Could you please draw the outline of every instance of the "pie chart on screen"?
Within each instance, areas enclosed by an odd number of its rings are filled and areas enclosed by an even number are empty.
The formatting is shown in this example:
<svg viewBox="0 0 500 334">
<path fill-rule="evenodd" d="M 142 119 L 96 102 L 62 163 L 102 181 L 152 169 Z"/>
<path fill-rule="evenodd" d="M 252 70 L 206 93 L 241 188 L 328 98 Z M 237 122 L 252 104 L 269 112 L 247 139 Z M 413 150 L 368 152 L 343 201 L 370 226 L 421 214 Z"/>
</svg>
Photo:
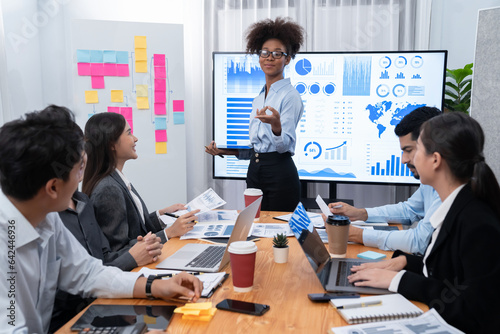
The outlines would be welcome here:
<svg viewBox="0 0 500 334">
<path fill-rule="evenodd" d="M 310 73 L 312 68 L 311 63 L 308 59 L 305 58 L 298 61 L 295 66 L 295 69 L 298 74 L 303 76 L 308 74 Z"/>
</svg>

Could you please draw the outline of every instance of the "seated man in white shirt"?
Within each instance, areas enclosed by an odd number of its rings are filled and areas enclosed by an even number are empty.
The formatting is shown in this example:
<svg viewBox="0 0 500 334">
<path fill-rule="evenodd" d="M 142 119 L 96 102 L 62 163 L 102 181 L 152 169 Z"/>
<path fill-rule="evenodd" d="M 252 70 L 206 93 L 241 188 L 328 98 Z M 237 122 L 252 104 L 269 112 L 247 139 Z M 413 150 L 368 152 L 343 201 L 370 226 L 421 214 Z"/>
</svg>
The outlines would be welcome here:
<svg viewBox="0 0 500 334">
<path fill-rule="evenodd" d="M 372 223 L 394 221 L 405 224 L 419 223 L 415 228 L 399 231 L 390 231 L 363 229 L 351 226 L 349 232 L 349 241 L 359 243 L 384 250 L 401 250 L 408 253 L 423 254 L 428 244 L 433 231 L 429 219 L 436 209 L 441 205 L 441 201 L 436 191 L 430 185 L 421 185 L 417 190 L 407 201 L 385 206 L 364 209 L 354 207 L 342 202 L 329 203 L 331 213 L 348 216 L 351 221 L 358 220 L 368 221 Z M 407 114 L 395 128 L 395 133 L 399 138 L 402 155 L 402 163 L 407 164 L 416 179 L 420 178 L 413 164 L 413 159 L 416 149 L 416 145 L 421 125 L 429 119 L 442 114 L 439 109 L 431 107 L 420 107 Z"/>
<path fill-rule="evenodd" d="M 166 299 L 178 296 L 184 296 L 196 301 L 202 290 L 202 284 L 196 277 L 183 273 L 165 281 L 142 277 L 138 273 L 124 272 L 117 268 L 104 266 L 100 260 L 92 258 L 62 223 L 57 212 L 65 209 L 79 182 L 84 165 L 83 133 L 74 121 L 71 112 L 64 107 L 50 106 L 41 111 L 26 114 L 25 118 L 7 123 L 0 128 L 0 246 L 4 255 L 0 260 L 0 290 L 6 293 L 1 293 L 0 333 L 47 333 L 57 288 L 72 294 L 79 294 L 86 297 L 121 298 L 138 298 L 153 297 Z"/>
</svg>

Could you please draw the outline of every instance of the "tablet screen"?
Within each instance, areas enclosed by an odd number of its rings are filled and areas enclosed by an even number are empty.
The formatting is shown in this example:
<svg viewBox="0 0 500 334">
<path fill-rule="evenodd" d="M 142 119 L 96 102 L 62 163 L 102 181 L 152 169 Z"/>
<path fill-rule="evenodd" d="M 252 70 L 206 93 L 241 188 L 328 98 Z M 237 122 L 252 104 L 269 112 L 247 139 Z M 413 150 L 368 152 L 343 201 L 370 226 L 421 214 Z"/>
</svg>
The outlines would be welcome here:
<svg viewBox="0 0 500 334">
<path fill-rule="evenodd" d="M 91 305 L 79 319 L 75 323 L 70 329 L 74 331 L 78 331 L 85 328 L 106 327 L 119 327 L 132 325 L 138 322 L 142 322 L 146 323 L 149 329 L 157 329 L 164 330 L 167 328 L 176 306 L 166 305 Z"/>
</svg>

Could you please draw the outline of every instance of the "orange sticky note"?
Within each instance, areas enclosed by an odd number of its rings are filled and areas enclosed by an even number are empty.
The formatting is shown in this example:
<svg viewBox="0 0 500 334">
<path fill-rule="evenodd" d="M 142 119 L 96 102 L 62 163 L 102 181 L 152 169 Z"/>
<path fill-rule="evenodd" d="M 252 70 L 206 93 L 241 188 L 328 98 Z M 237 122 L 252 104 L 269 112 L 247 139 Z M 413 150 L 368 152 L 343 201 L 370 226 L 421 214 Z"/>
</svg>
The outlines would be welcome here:
<svg viewBox="0 0 500 334">
<path fill-rule="evenodd" d="M 98 92 L 96 91 L 85 91 L 85 103 L 90 104 L 95 104 L 99 103 L 98 96 Z"/>
</svg>

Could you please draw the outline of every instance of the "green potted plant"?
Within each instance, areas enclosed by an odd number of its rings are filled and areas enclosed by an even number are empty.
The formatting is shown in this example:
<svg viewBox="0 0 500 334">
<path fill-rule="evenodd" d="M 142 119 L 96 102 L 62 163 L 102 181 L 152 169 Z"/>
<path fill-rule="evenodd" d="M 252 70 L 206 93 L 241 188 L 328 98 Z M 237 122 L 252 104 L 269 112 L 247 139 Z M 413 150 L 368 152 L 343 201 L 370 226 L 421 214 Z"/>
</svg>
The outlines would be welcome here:
<svg viewBox="0 0 500 334">
<path fill-rule="evenodd" d="M 458 111 L 468 114 L 469 112 L 471 98 L 472 78 L 469 77 L 473 74 L 472 66 L 473 68 L 473 63 L 471 63 L 462 68 L 452 70 L 448 69 L 446 71 L 447 83 L 446 81 L 445 101 L 444 106 L 446 111 Z"/>
<path fill-rule="evenodd" d="M 288 241 L 286 234 L 282 233 L 274 236 L 273 241 L 273 249 L 274 261 L 277 263 L 286 263 L 288 259 L 289 250 Z"/>
</svg>

